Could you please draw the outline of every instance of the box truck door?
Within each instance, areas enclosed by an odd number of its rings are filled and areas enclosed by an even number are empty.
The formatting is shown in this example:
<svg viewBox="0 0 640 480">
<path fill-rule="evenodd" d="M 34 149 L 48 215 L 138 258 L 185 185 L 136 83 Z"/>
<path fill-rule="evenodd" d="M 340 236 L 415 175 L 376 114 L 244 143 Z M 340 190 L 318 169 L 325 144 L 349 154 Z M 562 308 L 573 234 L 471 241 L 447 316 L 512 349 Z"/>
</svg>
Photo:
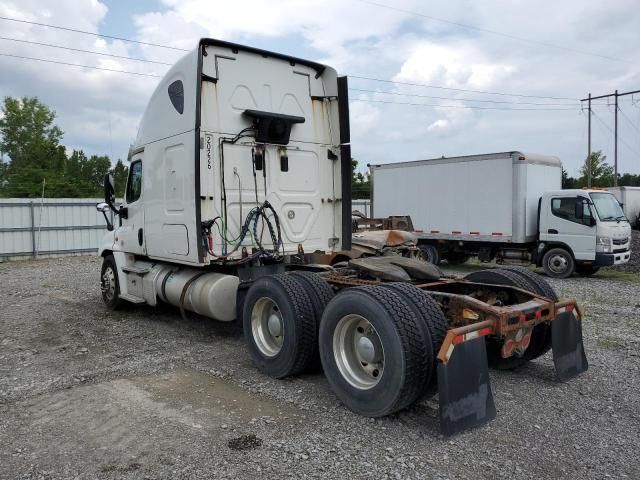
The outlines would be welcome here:
<svg viewBox="0 0 640 480">
<path fill-rule="evenodd" d="M 540 230 L 540 239 L 544 241 L 562 243 L 567 245 L 572 251 L 576 260 L 595 260 L 596 229 L 591 224 L 591 213 L 586 203 L 584 207 L 583 218 L 576 218 L 575 207 L 577 196 L 553 196 L 543 199 L 547 201 L 546 222 L 541 221 Z"/>
</svg>

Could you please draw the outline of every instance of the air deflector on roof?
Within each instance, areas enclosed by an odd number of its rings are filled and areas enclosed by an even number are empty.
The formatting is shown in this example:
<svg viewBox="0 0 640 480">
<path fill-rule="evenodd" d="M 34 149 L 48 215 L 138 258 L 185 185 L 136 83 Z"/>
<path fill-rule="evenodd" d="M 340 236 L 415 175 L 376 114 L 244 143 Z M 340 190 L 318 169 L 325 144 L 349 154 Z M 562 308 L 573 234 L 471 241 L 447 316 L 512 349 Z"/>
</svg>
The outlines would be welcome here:
<svg viewBox="0 0 640 480">
<path fill-rule="evenodd" d="M 268 143 L 284 145 L 289 143 L 291 129 L 294 124 L 306 122 L 304 117 L 253 110 L 245 110 L 243 113 L 253 119 L 254 126 L 256 127 L 256 141 L 260 143 Z"/>
</svg>

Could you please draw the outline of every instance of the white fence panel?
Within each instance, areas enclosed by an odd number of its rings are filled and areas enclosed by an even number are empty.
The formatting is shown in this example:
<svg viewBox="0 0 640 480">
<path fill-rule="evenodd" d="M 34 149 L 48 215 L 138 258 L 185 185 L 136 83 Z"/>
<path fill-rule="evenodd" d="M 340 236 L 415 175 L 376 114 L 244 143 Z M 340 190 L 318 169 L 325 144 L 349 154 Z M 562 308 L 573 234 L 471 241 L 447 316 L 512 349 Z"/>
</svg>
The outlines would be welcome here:
<svg viewBox="0 0 640 480">
<path fill-rule="evenodd" d="M 352 199 L 352 210 L 357 210 L 361 212 L 367 216 L 365 217 L 371 217 L 371 203 L 369 199 Z"/>
<path fill-rule="evenodd" d="M 106 230 L 106 225 L 103 215 L 94 208 L 102 199 L 91 198 L 73 199 L 48 199 L 12 198 L 10 199 L 0 199 L 0 261 L 29 257 L 95 253 Z"/>
</svg>

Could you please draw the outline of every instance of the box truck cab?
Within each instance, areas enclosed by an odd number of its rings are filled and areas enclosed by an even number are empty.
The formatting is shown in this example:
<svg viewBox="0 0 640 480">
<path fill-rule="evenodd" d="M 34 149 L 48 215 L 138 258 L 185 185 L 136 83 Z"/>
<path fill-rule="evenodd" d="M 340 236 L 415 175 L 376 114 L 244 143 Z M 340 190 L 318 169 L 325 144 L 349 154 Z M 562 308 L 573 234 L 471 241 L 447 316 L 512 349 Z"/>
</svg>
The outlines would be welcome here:
<svg viewBox="0 0 640 480">
<path fill-rule="evenodd" d="M 561 161 L 553 156 L 510 151 L 497 153 L 413 161 L 371 166 L 373 215 L 380 217 L 410 215 L 425 257 L 435 264 L 445 259 L 449 264 L 461 263 L 473 255 L 486 262 L 533 264 L 543 266 L 548 276 L 566 278 L 575 272 L 586 275 L 593 274 L 602 266 L 624 263 L 629 260 L 630 226 L 614 196 L 605 190 L 561 190 Z"/>
<path fill-rule="evenodd" d="M 569 276 L 574 270 L 584 274 L 595 273 L 599 267 L 616 265 L 628 262 L 630 255 L 630 245 L 631 227 L 616 198 L 609 192 L 601 190 L 561 190 L 543 193 L 540 202 L 539 235 L 537 262 L 552 276 L 562 277 Z"/>
</svg>

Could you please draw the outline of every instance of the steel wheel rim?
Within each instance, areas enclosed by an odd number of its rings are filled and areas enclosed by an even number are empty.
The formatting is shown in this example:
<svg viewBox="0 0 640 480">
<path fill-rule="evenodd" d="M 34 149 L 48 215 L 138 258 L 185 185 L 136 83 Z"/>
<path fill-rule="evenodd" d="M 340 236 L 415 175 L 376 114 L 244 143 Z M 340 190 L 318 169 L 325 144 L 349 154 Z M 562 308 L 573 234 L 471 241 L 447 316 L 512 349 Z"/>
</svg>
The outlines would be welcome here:
<svg viewBox="0 0 640 480">
<path fill-rule="evenodd" d="M 358 389 L 363 390 L 371 389 L 379 383 L 384 371 L 384 350 L 378 333 L 371 323 L 365 318 L 356 314 L 351 314 L 343 317 L 339 320 L 334 331 L 333 344 L 334 359 L 342 376 L 349 384 Z"/>
<path fill-rule="evenodd" d="M 568 267 L 568 262 L 564 255 L 556 254 L 551 257 L 548 262 L 548 266 L 551 271 L 558 274 L 564 273 Z"/>
<path fill-rule="evenodd" d="M 252 335 L 255 343 L 261 353 L 268 357 L 274 357 L 281 351 L 284 340 L 284 321 L 281 311 L 276 303 L 271 299 L 267 297 L 262 297 L 257 300 L 252 309 L 251 316 L 251 321 Z"/>
<path fill-rule="evenodd" d="M 111 266 L 108 266 L 102 276 L 102 291 L 104 298 L 108 301 L 115 299 L 116 289 L 115 274 Z"/>
</svg>

